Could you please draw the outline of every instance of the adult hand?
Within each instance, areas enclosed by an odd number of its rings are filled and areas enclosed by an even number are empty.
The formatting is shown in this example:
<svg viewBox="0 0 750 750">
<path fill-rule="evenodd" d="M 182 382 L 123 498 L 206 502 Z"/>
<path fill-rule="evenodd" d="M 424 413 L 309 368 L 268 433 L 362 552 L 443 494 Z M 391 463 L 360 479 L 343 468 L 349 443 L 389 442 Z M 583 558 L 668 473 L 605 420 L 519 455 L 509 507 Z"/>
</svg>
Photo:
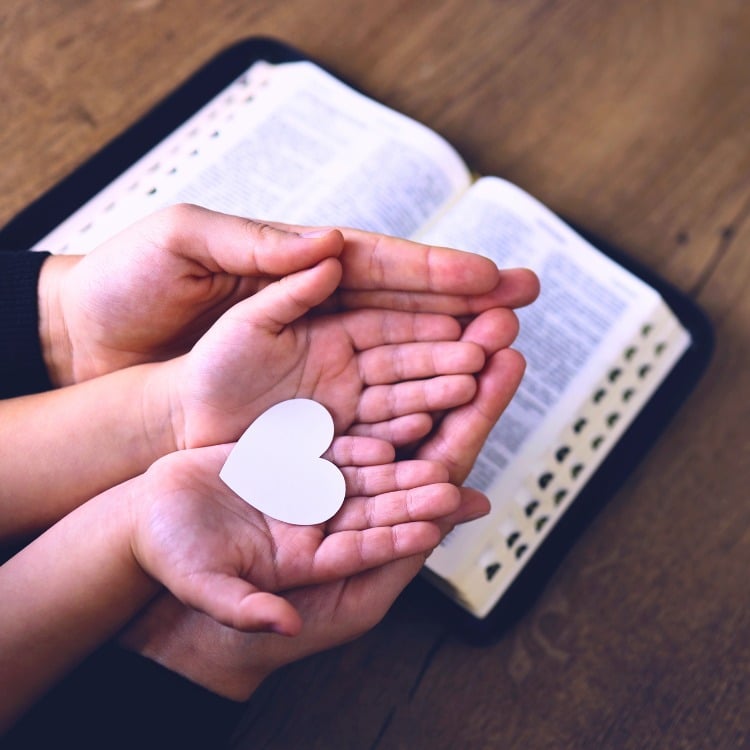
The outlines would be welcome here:
<svg viewBox="0 0 750 750">
<path fill-rule="evenodd" d="M 343 269 L 341 286 L 325 304 L 328 310 L 374 307 L 468 315 L 495 306 L 514 307 L 530 303 L 539 291 L 536 278 L 529 270 L 499 271 L 492 262 L 475 254 L 428 246 L 356 230 L 315 229 L 264 224 L 183 204 L 154 213 L 103 244 L 87 256 L 55 256 L 45 261 L 40 278 L 40 326 L 45 359 L 54 384 L 67 385 L 135 364 L 166 359 L 186 352 L 223 312 L 277 278 L 310 266 L 328 257 L 340 257 Z"/>
<path fill-rule="evenodd" d="M 156 212 L 111 238 L 86 256 L 54 256 L 44 264 L 40 278 L 40 316 L 45 358 L 54 384 L 66 385 L 139 363 L 162 360 L 186 352 L 223 312 L 276 278 L 313 265 L 327 257 L 336 257 L 341 251 L 344 239 L 333 229 L 307 237 L 259 223 L 183 204 Z"/>
<path fill-rule="evenodd" d="M 411 455 L 416 458 L 438 461 L 448 469 L 450 481 L 461 486 L 469 474 L 485 442 L 518 388 L 525 370 L 525 360 L 519 352 L 509 348 L 517 332 L 512 326 L 515 319 L 509 320 L 510 310 L 489 310 L 472 320 L 463 332 L 462 341 L 474 343 L 484 349 L 487 360 L 484 368 L 477 379 L 477 390 L 471 401 L 446 413 L 428 439 L 416 447 Z"/>
</svg>

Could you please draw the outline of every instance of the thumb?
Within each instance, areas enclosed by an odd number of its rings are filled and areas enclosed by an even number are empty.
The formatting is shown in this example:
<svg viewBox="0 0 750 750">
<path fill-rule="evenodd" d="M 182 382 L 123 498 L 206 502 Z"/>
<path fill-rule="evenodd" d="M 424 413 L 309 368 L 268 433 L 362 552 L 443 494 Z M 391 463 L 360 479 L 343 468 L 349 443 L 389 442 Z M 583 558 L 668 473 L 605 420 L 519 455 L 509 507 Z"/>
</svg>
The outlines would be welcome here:
<svg viewBox="0 0 750 750">
<path fill-rule="evenodd" d="M 302 625 L 300 616 L 295 607 L 283 597 L 269 592 L 260 591 L 248 581 L 238 577 L 216 573 L 197 579 L 195 589 L 181 597 L 179 591 L 175 594 L 188 606 L 205 613 L 218 622 L 239 631 L 250 632 L 273 632 L 283 635 L 292 636 L 298 634 Z"/>
<path fill-rule="evenodd" d="M 321 303 L 336 290 L 342 275 L 341 265 L 336 258 L 328 258 L 309 269 L 299 271 L 270 284 L 250 298 L 235 306 L 234 313 L 242 316 L 249 323 L 275 334 L 301 317 Z"/>
<path fill-rule="evenodd" d="M 225 272 L 240 276 L 282 276 L 313 265 L 325 258 L 339 256 L 345 243 L 340 231 L 330 228 L 294 231 L 245 218 L 225 214 L 190 204 L 179 204 L 162 210 L 144 220 L 142 229 L 159 240 L 157 244 L 190 261 L 196 261 L 212 272 Z"/>
</svg>

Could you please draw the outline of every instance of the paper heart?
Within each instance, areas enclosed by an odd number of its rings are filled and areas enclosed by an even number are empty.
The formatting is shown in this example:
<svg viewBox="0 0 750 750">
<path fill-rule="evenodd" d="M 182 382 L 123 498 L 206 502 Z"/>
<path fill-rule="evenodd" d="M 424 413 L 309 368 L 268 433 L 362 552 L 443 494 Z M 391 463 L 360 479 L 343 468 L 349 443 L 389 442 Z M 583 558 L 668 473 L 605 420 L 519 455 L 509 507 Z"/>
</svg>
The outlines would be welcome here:
<svg viewBox="0 0 750 750">
<path fill-rule="evenodd" d="M 335 514 L 343 502 L 345 495 L 345 481 L 343 475 L 335 465 L 320 457 L 330 445 L 334 432 L 333 420 L 327 409 L 317 402 L 309 399 L 291 399 L 275 405 L 259 416 L 248 428 L 232 450 L 220 472 L 220 478 L 240 497 L 261 512 L 278 520 L 293 524 L 310 525 L 324 522 Z"/>
</svg>

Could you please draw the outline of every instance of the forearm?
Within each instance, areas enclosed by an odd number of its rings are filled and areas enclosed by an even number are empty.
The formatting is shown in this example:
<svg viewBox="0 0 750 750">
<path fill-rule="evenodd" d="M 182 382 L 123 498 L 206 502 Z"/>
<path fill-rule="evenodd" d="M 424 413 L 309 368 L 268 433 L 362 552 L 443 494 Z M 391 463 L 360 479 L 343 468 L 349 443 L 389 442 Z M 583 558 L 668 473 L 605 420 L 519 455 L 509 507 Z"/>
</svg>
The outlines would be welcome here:
<svg viewBox="0 0 750 750">
<path fill-rule="evenodd" d="M 144 573 L 133 558 L 129 542 L 129 498 L 130 482 L 96 498 L 67 516 L 0 568 L 0 687 L 5 698 L 0 704 L 0 732 L 6 728 L 47 689 L 97 646 L 114 634 L 156 594 L 159 585 Z"/>
<path fill-rule="evenodd" d="M 76 507 L 98 493 L 144 471 L 159 457 L 174 449 L 167 403 L 162 404 L 152 385 L 158 365 L 142 365 L 109 374 L 78 385 L 0 402 L 0 465 L 4 479 L 0 485 L 0 543 L 25 538 L 46 528 Z"/>
</svg>

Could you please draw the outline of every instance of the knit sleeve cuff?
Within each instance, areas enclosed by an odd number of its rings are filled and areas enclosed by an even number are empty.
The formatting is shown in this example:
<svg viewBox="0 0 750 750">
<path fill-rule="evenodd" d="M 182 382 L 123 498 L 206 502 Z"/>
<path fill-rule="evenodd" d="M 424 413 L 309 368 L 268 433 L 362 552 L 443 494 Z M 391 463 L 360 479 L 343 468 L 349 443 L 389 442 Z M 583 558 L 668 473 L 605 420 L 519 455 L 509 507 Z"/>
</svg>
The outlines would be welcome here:
<svg viewBox="0 0 750 750">
<path fill-rule="evenodd" d="M 30 251 L 2 251 L 0 255 L 0 399 L 48 390 L 52 388 L 43 357 L 39 335 L 38 282 L 41 266 L 50 254 Z"/>
</svg>

